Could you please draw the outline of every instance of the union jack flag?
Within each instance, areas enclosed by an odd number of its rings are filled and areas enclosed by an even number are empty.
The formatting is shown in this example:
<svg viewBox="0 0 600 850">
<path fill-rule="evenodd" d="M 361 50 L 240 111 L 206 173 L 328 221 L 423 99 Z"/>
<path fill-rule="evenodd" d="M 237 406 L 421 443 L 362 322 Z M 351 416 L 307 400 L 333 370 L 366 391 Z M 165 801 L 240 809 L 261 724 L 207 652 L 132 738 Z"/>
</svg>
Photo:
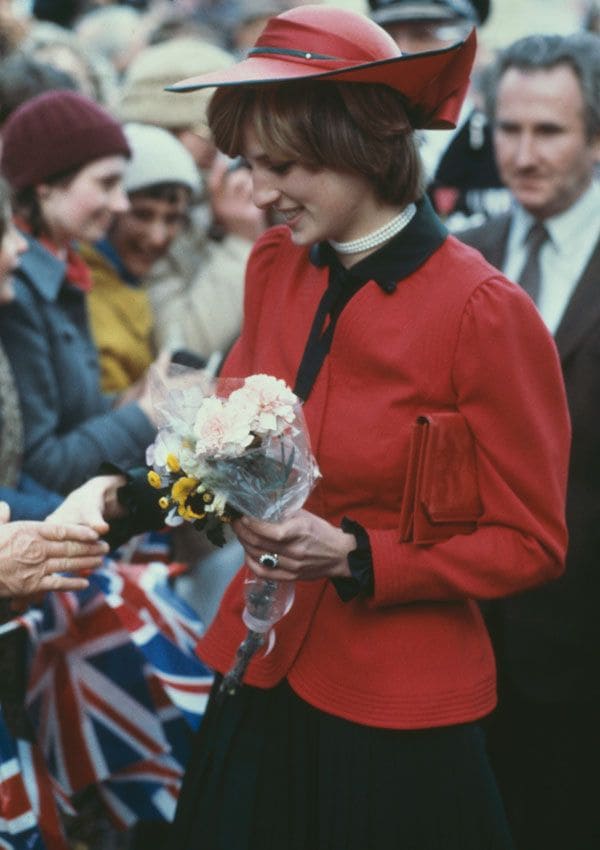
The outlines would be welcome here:
<svg viewBox="0 0 600 850">
<path fill-rule="evenodd" d="M 28 706 L 51 773 L 69 795 L 95 783 L 116 823 L 130 826 L 137 818 L 170 819 L 173 813 L 188 752 L 191 733 L 200 724 L 214 677 L 194 653 L 203 628 L 198 616 L 170 590 L 169 579 L 179 565 L 168 566 L 159 562 L 144 566 L 105 561 L 104 566 L 90 575 L 90 586 L 83 592 L 50 594 L 44 602 L 28 689 Z"/>
<path fill-rule="evenodd" d="M 33 639 L 37 639 L 37 628 L 43 617 L 42 612 L 35 608 L 33 608 L 20 615 L 10 619 L 0 625 L 0 637 L 5 634 L 19 628 L 26 628 Z"/>
<path fill-rule="evenodd" d="M 194 611 L 173 592 L 168 582 L 173 568 L 158 562 L 143 566 L 109 562 L 102 569 L 95 572 L 91 580 L 98 583 L 107 605 L 113 610 L 119 622 L 129 633 L 133 642 L 145 659 L 154 678 L 152 693 L 158 708 L 165 702 L 155 687 L 159 683 L 167 699 L 165 703 L 174 705 L 182 714 L 192 729 L 197 729 L 204 713 L 214 676 L 195 654 L 195 647 L 203 632 L 203 625 Z"/>
<path fill-rule="evenodd" d="M 100 795 L 116 826 L 122 829 L 131 828 L 138 820 L 161 821 L 171 822 L 174 816 L 183 774 L 182 765 L 170 755 L 164 755 L 152 760 L 137 763 L 115 774 L 110 780 L 98 785 Z"/>
<path fill-rule="evenodd" d="M 192 730 L 180 712 L 170 703 L 159 680 L 150 673 L 149 684 L 156 696 L 157 710 L 170 746 L 170 754 L 158 755 L 155 759 L 137 763 L 113 775 L 110 780 L 100 783 L 98 790 L 115 825 L 120 828 L 129 828 L 138 820 L 164 820 L 169 822 L 173 819 L 182 779 L 192 740 Z"/>
<path fill-rule="evenodd" d="M 138 762 L 118 772 L 97 787 L 114 823 L 122 828 L 129 827 L 138 820 L 172 820 L 191 741 L 191 731 L 197 729 L 203 715 L 213 679 L 213 673 L 201 663 L 195 653 L 195 646 L 203 631 L 203 625 L 195 613 L 172 592 L 169 581 L 178 565 L 151 564 L 142 570 L 136 565 L 108 563 L 94 574 L 94 580 L 102 584 L 105 598 L 147 661 L 147 680 L 164 733 L 169 743 L 170 752 L 149 760 Z"/>
<path fill-rule="evenodd" d="M 12 739 L 5 729 L 0 730 L 0 850 L 67 850 L 54 801 L 69 812 L 68 795 L 95 783 L 115 823 L 125 828 L 139 819 L 172 819 L 193 731 L 201 721 L 213 677 L 194 652 L 203 628 L 198 616 L 172 592 L 168 579 L 182 571 L 179 564 L 153 563 L 144 567 L 110 561 L 90 576 L 90 587 L 82 592 L 49 594 L 40 609 L 31 609 L 2 628 L 27 628 L 34 647 L 27 701 L 41 747 Z"/>
<path fill-rule="evenodd" d="M 0 850 L 69 850 L 57 810 L 57 801 L 65 811 L 73 812 L 66 799 L 48 773 L 43 757 L 36 745 L 26 741 L 13 739 L 5 725 L 0 712 Z"/>
<path fill-rule="evenodd" d="M 181 565 L 177 563 L 167 565 L 160 562 L 155 562 L 144 565 L 107 561 L 104 566 L 93 574 L 93 579 L 103 591 L 104 595 L 120 597 L 130 610 L 136 612 L 142 621 L 153 624 L 163 636 L 167 638 L 187 655 L 195 657 L 195 648 L 204 631 L 203 624 L 195 612 L 175 594 L 168 581 L 181 572 Z"/>
<path fill-rule="evenodd" d="M 149 671 L 148 684 L 155 697 L 157 713 L 170 746 L 170 752 L 158 756 L 154 759 L 138 762 L 116 773 L 108 780 L 99 784 L 98 791 L 116 827 L 123 829 L 131 827 L 137 820 L 172 821 L 192 739 L 192 731 L 188 721 L 170 701 L 159 679 Z"/>
<path fill-rule="evenodd" d="M 135 761 L 148 759 L 168 750 L 168 744 L 157 716 L 137 649 L 131 642 L 129 634 L 116 623 L 112 610 L 106 605 L 102 594 L 90 587 L 80 594 L 60 593 L 47 595 L 44 605 L 44 619 L 40 626 L 37 648 L 32 661 L 27 701 L 38 739 L 51 773 L 69 795 L 102 780 Z"/>
</svg>

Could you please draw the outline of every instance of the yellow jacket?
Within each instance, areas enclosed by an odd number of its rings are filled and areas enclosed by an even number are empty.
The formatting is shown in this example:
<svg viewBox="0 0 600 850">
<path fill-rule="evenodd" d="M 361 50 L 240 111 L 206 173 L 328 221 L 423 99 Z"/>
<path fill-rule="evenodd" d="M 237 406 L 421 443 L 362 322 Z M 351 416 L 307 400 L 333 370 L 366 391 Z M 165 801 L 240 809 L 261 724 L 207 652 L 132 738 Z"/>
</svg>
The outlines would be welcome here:
<svg viewBox="0 0 600 850">
<path fill-rule="evenodd" d="M 88 301 L 92 332 L 99 351 L 101 367 L 101 384 L 104 392 L 119 392 L 126 389 L 139 378 L 153 361 L 155 356 L 152 343 L 153 315 L 148 295 L 144 288 L 127 285 L 119 276 L 113 265 L 96 249 L 90 245 L 81 245 L 79 250 L 92 271 L 94 286 L 89 294 Z"/>
</svg>

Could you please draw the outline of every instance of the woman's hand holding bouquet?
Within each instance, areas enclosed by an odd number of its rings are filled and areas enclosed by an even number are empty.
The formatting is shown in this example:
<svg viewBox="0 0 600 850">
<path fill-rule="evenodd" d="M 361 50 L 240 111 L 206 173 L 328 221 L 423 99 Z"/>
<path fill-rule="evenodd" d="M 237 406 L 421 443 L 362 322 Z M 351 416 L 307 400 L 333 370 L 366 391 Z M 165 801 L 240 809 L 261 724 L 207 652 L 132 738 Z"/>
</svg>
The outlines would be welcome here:
<svg viewBox="0 0 600 850">
<path fill-rule="evenodd" d="M 224 542 L 223 525 L 237 520 L 235 532 L 249 545 L 250 564 L 255 573 L 269 563 L 277 572 L 260 570 L 246 582 L 246 606 L 242 615 L 249 632 L 238 651 L 234 666 L 223 682 L 223 693 L 233 693 L 239 685 L 250 658 L 265 641 L 274 624 L 289 610 L 293 601 L 293 580 L 300 577 L 293 569 L 293 546 L 281 521 L 292 523 L 292 538 L 302 539 L 293 517 L 302 507 L 319 474 L 311 452 L 300 401 L 283 381 L 271 376 L 259 374 L 243 379 L 216 381 L 212 394 L 206 395 L 206 386 L 190 381 L 178 389 L 164 392 L 155 407 L 163 422 L 154 444 L 148 449 L 149 483 L 159 491 L 158 496 L 167 524 L 176 525 L 189 520 L 219 546 Z M 279 538 L 286 551 L 290 575 L 283 575 L 278 568 L 279 554 L 270 546 Z M 262 540 L 270 547 L 260 553 L 256 547 Z M 305 512 L 299 523 L 313 516 Z"/>
<path fill-rule="evenodd" d="M 347 578 L 351 576 L 346 555 L 356 547 L 356 538 L 308 511 L 300 510 L 291 517 L 276 523 L 265 522 L 245 516 L 233 522 L 233 528 L 246 553 L 246 564 L 261 578 L 271 577 L 283 581 L 308 581 L 326 578 Z M 262 566 L 259 559 L 263 553 L 273 551 L 279 556 L 275 569 Z"/>
</svg>

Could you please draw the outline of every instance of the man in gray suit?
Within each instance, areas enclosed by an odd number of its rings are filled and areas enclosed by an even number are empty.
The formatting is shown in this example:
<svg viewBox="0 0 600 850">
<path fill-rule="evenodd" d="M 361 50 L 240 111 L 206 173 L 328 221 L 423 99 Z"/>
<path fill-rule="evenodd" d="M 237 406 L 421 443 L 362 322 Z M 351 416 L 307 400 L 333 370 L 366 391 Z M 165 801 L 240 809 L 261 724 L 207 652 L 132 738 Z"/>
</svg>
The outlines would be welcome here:
<svg viewBox="0 0 600 850">
<path fill-rule="evenodd" d="M 600 153 L 600 38 L 589 33 L 566 36 L 530 36 L 505 49 L 498 59 L 491 111 L 494 124 L 494 142 L 500 174 L 515 199 L 512 213 L 457 235 L 528 290 L 554 337 L 560 354 L 572 420 L 573 434 L 567 503 L 570 540 L 566 571 L 559 581 L 489 606 L 488 619 L 496 647 L 500 682 L 500 705 L 489 731 L 490 749 L 519 850 L 589 850 L 600 847 L 600 784 L 597 779 L 600 763 L 600 189 L 596 176 Z"/>
</svg>

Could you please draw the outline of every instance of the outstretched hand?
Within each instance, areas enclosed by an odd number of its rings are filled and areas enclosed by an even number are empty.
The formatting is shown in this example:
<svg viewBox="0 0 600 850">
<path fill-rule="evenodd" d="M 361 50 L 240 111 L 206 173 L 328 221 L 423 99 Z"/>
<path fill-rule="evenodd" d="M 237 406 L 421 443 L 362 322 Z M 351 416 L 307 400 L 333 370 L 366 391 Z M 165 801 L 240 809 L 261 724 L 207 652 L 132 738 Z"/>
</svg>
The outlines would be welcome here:
<svg viewBox="0 0 600 850">
<path fill-rule="evenodd" d="M 325 520 L 305 510 L 301 510 L 288 519 L 276 523 L 260 521 L 249 517 L 243 517 L 232 524 L 233 529 L 245 551 L 248 565 L 258 577 L 292 581 L 300 580 L 309 581 L 324 578 L 347 578 L 351 576 L 347 560 L 348 553 L 356 548 L 357 542 L 355 537 L 334 526 Z M 258 558 L 265 553 L 276 553 L 278 557 L 277 567 L 273 569 L 261 565 Z"/>
<path fill-rule="evenodd" d="M 89 585 L 85 578 L 64 576 L 59 573 L 93 569 L 100 565 L 103 557 L 108 551 L 108 545 L 98 539 L 98 533 L 87 526 L 61 524 L 55 525 L 46 522 L 19 521 L 0 525 L 0 597 L 27 596 L 46 591 L 83 589 Z"/>
<path fill-rule="evenodd" d="M 115 474 L 94 477 L 68 495 L 60 506 L 51 514 L 47 517 L 46 522 L 53 525 L 76 524 L 88 526 L 99 535 L 107 533 L 109 529 L 108 520 L 124 515 L 124 508 L 118 503 L 117 490 L 126 483 L 125 476 Z"/>
</svg>

